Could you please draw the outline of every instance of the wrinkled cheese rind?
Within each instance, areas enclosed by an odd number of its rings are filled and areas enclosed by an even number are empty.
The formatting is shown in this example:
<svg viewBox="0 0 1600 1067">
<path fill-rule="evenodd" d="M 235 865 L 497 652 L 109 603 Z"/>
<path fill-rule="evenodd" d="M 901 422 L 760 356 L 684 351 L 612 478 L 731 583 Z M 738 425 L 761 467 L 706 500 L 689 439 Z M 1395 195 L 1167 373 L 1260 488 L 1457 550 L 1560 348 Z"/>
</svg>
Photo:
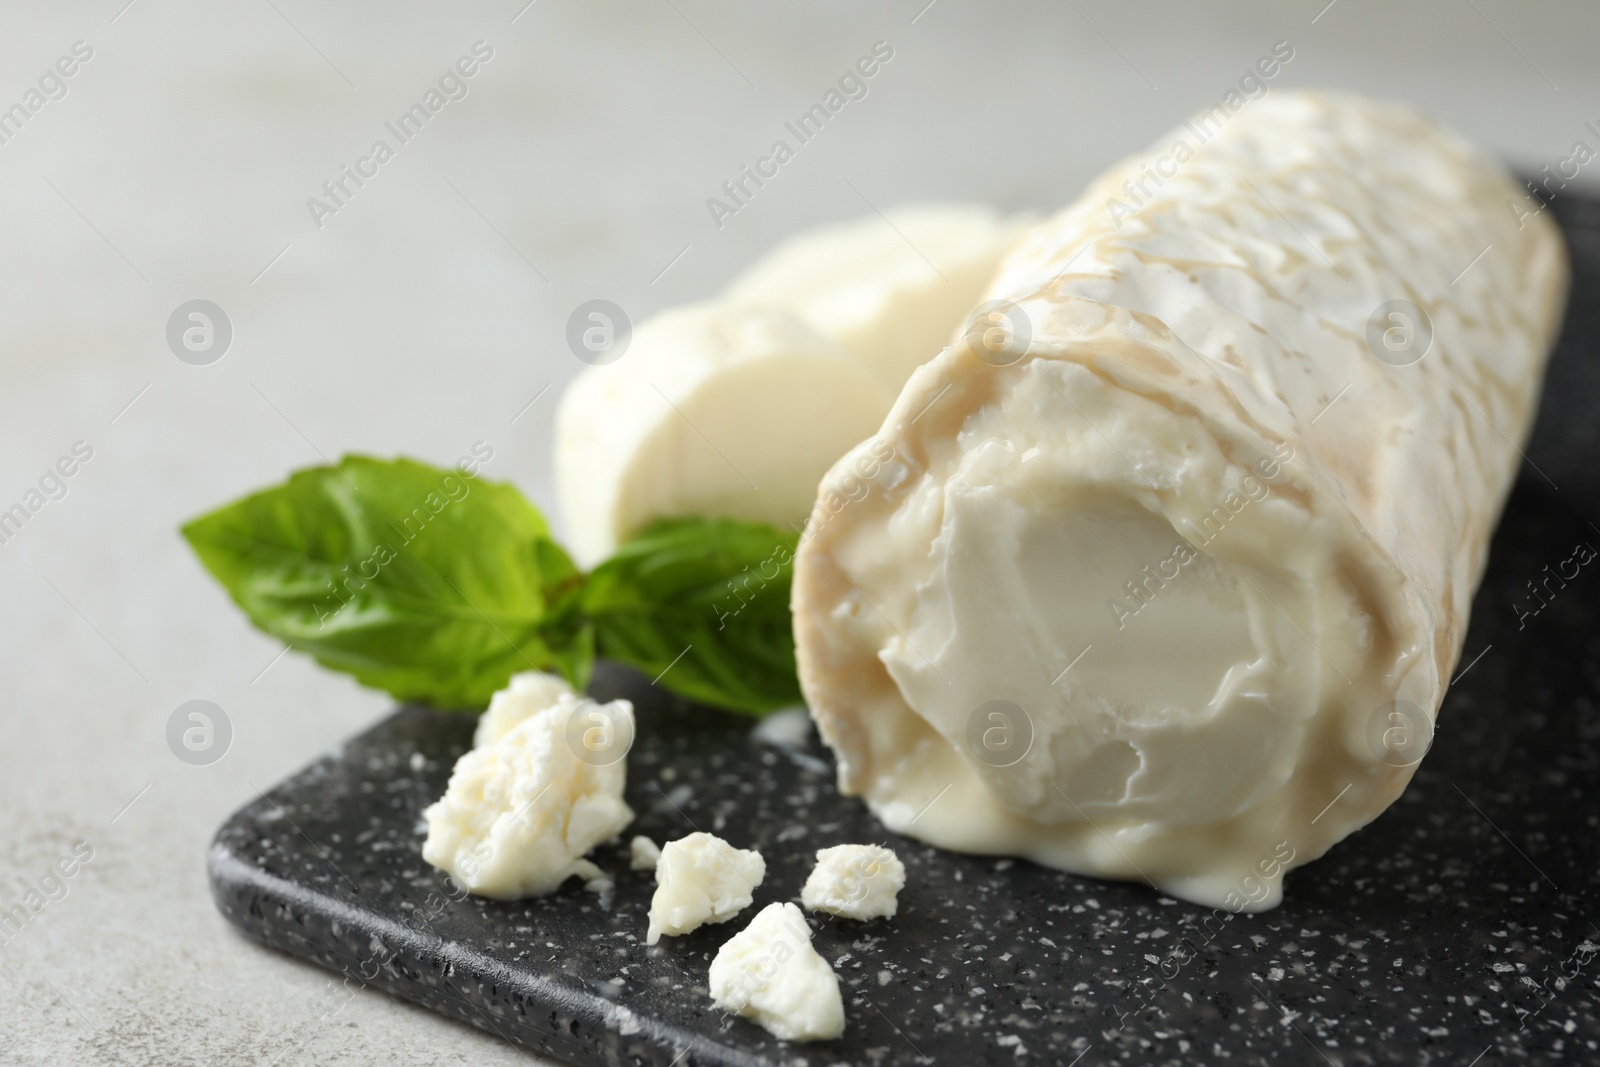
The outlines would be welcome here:
<svg viewBox="0 0 1600 1067">
<path fill-rule="evenodd" d="M 802 690 L 838 760 L 840 788 L 861 795 L 890 829 L 954 850 L 1022 856 L 1071 871 L 1151 882 L 1180 898 L 1237 911 L 1275 906 L 1284 871 L 1315 858 L 1391 804 L 1411 777 L 1458 655 L 1490 534 L 1516 471 L 1565 297 L 1566 263 L 1558 232 L 1498 164 L 1422 116 L 1341 94 L 1277 92 L 1231 115 L 1201 117 L 1100 178 L 1081 199 L 1034 232 L 1002 265 L 989 294 L 1009 315 L 996 340 L 978 331 L 914 373 L 877 435 L 843 457 L 822 483 L 819 499 L 855 488 L 847 505 L 814 515 L 797 554 L 793 603 Z M 1432 342 L 1414 363 L 1403 349 L 1421 323 Z M 1419 322 L 1388 317 L 1398 300 L 1427 309 Z M 877 471 L 862 491 L 860 469 L 870 456 Z M 1210 133 L 1191 159 L 1175 149 Z"/>
<path fill-rule="evenodd" d="M 502 737 L 465 753 L 456 764 L 444 797 L 423 812 L 428 833 L 421 853 L 427 862 L 447 872 L 473 894 L 504 900 L 548 894 L 573 875 L 593 883 L 606 877 L 585 855 L 597 845 L 617 836 L 633 819 L 633 812 L 622 798 L 627 766 L 622 758 L 602 765 L 580 757 L 569 740 L 569 717 L 597 711 L 613 722 L 633 723 L 632 703 L 622 699 L 601 706 L 570 692 L 558 695 L 555 702 L 525 717 Z"/>
<path fill-rule="evenodd" d="M 657 886 L 649 908 L 647 944 L 655 945 L 661 936 L 682 936 L 705 924 L 726 922 L 751 904 L 754 889 L 761 884 L 765 874 L 765 861 L 758 851 L 738 849 L 713 834 L 697 832 L 663 845 L 656 867 Z"/>
<path fill-rule="evenodd" d="M 905 884 L 906 872 L 903 864 L 892 850 L 881 846 L 846 844 L 818 850 L 815 864 L 802 890 L 802 903 L 807 910 L 827 912 L 840 917 L 861 920 L 895 916 L 898 908 L 898 894 Z"/>
<path fill-rule="evenodd" d="M 772 903 L 760 911 L 746 928 L 724 943 L 709 967 L 709 989 L 714 1002 L 724 1009 L 750 1019 L 780 1038 L 796 1042 L 839 1038 L 844 1028 L 843 1002 L 838 980 L 830 965 L 811 945 L 812 932 L 800 910 L 792 903 Z"/>
<path fill-rule="evenodd" d="M 499 740 L 525 719 L 555 704 L 561 696 L 574 694 L 573 688 L 560 675 L 538 671 L 527 671 L 512 676 L 506 687 L 493 695 L 487 709 L 479 719 L 474 738 L 474 747 L 481 747 Z"/>
</svg>

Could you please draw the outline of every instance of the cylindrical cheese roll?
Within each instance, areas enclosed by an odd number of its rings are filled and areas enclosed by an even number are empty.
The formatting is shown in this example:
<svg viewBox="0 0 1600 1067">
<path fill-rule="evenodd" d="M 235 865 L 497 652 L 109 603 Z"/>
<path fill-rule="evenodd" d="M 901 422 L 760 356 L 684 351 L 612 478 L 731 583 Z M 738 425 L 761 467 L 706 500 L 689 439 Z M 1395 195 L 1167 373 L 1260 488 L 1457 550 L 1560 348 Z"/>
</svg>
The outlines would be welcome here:
<svg viewBox="0 0 1600 1067">
<path fill-rule="evenodd" d="M 1492 529 L 1516 471 L 1566 291 L 1565 255 L 1556 229 L 1498 164 L 1418 114 L 1344 95 L 1285 92 L 1198 116 L 1149 151 L 1116 167 L 1011 254 L 962 340 L 913 375 L 880 430 L 828 473 L 796 561 L 793 603 L 802 688 L 839 765 L 840 788 L 861 795 L 890 829 L 959 851 L 1016 855 L 1080 873 L 1145 881 L 1188 900 L 1237 911 L 1275 906 L 1285 870 L 1315 858 L 1389 806 L 1412 776 L 1457 657 Z"/>
</svg>

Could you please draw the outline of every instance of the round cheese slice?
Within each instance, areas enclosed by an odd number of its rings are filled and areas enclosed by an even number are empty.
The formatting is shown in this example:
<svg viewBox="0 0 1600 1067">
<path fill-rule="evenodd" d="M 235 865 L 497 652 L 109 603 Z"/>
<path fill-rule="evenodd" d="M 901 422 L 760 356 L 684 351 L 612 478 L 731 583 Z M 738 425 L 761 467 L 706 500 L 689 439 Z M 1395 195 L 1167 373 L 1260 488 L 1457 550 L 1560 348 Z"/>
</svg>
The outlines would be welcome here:
<svg viewBox="0 0 1600 1067">
<path fill-rule="evenodd" d="M 797 555 L 793 607 L 802 687 L 848 793 L 860 794 L 891 830 L 958 851 L 1022 856 L 1070 871 L 1147 882 L 1186 900 L 1237 911 L 1275 906 L 1286 870 L 1315 858 L 1393 803 L 1426 750 L 1498 514 L 1517 470 L 1564 299 L 1567 267 L 1559 234 L 1499 165 L 1422 116 L 1346 95 L 1285 92 L 1200 116 L 1095 182 L 1080 200 L 1034 232 L 1006 261 L 960 342 L 914 373 L 879 431 L 831 469 Z"/>
</svg>

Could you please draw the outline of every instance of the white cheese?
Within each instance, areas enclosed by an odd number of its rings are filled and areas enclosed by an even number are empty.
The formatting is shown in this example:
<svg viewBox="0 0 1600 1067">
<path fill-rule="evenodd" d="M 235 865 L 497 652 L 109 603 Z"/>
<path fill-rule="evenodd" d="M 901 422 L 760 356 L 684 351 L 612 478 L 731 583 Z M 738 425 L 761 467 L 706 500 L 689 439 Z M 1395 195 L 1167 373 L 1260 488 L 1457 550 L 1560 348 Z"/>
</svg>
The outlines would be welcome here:
<svg viewBox="0 0 1600 1067">
<path fill-rule="evenodd" d="M 622 795 L 625 783 L 625 759 L 599 760 L 582 748 L 581 731 L 592 715 L 600 715 L 632 733 L 632 704 L 622 699 L 602 706 L 569 692 L 558 696 L 554 703 L 528 715 L 499 739 L 469 751 L 458 760 L 444 797 L 423 812 L 428 831 L 422 852 L 425 861 L 445 871 L 471 893 L 501 900 L 548 894 L 573 875 L 593 884 L 606 879 L 602 871 L 583 857 L 597 845 L 617 836 L 634 818 Z"/>
<path fill-rule="evenodd" d="M 737 849 L 713 834 L 697 832 L 663 845 L 656 869 L 657 886 L 649 908 L 647 944 L 655 945 L 662 935 L 681 936 L 707 923 L 727 922 L 752 903 L 753 890 L 762 883 L 765 873 L 765 861 L 758 851 Z"/>
<path fill-rule="evenodd" d="M 556 416 L 555 464 L 561 507 L 573 556 L 586 566 L 602 561 L 622 541 L 658 517 L 710 515 L 781 524 L 802 520 L 813 500 L 818 478 L 839 455 L 871 433 L 893 400 L 893 391 L 856 363 L 851 354 L 785 311 L 700 304 L 667 311 L 639 325 L 621 361 L 587 369 L 569 385 Z"/>
<path fill-rule="evenodd" d="M 537 671 L 528 671 L 511 676 L 506 688 L 494 694 L 487 709 L 479 719 L 474 741 L 477 748 L 497 741 L 528 717 L 553 705 L 560 697 L 574 692 L 569 684 L 560 675 Z"/>
<path fill-rule="evenodd" d="M 630 843 L 630 866 L 633 871 L 655 871 L 661 855 L 661 848 L 649 837 L 642 834 L 633 837 Z"/>
<path fill-rule="evenodd" d="M 783 749 L 802 750 L 816 733 L 809 711 L 801 706 L 771 712 L 759 719 L 749 732 L 751 741 Z"/>
<path fill-rule="evenodd" d="M 971 309 L 988 286 L 1001 259 L 1016 244 L 1031 219 L 1025 216 L 1005 217 L 989 206 L 970 204 L 913 204 L 806 231 L 784 241 L 732 282 L 724 295 L 731 302 L 781 307 L 793 311 L 822 335 L 839 342 L 896 393 L 913 371 L 951 341 Z"/>
<path fill-rule="evenodd" d="M 1565 256 L 1548 213 L 1517 218 L 1525 194 L 1500 165 L 1419 115 L 1339 94 L 1276 92 L 1235 115 L 1201 117 L 1099 179 L 1081 200 L 1035 231 L 1002 266 L 988 296 L 1009 303 L 1009 329 L 996 317 L 915 373 L 876 436 L 842 459 L 822 482 L 821 499 L 852 498 L 814 515 L 797 555 L 793 599 L 802 687 L 848 792 L 861 794 L 890 829 L 954 850 L 1018 856 L 1088 874 L 1149 881 L 1176 897 L 1235 911 L 1275 906 L 1284 874 L 1379 815 L 1410 780 L 1459 652 L 1492 527 L 1517 469 L 1566 290 Z"/>
<path fill-rule="evenodd" d="M 802 890 L 802 904 L 811 911 L 824 911 L 839 917 L 860 920 L 895 916 L 898 908 L 898 894 L 905 884 L 905 868 L 893 851 L 882 846 L 846 844 L 817 850 L 817 861 Z"/>
<path fill-rule="evenodd" d="M 902 209 L 805 233 L 778 247 L 733 283 L 723 300 L 669 310 L 640 324 L 618 362 L 586 368 L 565 392 L 556 416 L 555 474 L 568 543 L 580 563 L 593 566 L 654 518 L 689 515 L 713 515 L 786 525 L 802 523 L 812 506 L 818 480 L 835 460 L 876 428 L 912 369 L 948 343 L 1000 259 L 1022 233 L 1020 224 L 981 207 L 936 206 Z"/>
<path fill-rule="evenodd" d="M 811 944 L 812 933 L 801 911 L 791 903 L 772 903 L 760 911 L 747 927 L 724 943 L 709 967 L 709 990 L 714 1001 L 723 1009 L 751 1019 L 781 1039 L 793 1041 L 827 1040 L 841 1036 L 845 1021 L 839 981 L 828 963 Z"/>
</svg>

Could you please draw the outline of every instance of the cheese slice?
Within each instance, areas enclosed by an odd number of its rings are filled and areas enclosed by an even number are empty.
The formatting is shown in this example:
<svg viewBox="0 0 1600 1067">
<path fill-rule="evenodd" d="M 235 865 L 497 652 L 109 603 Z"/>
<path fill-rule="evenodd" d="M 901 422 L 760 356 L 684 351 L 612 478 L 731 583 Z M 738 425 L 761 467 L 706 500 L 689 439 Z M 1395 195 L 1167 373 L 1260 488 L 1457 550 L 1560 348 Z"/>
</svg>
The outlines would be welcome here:
<svg viewBox="0 0 1600 1067">
<path fill-rule="evenodd" d="M 809 232 L 781 245 L 731 286 L 723 300 L 665 311 L 638 326 L 621 360 L 581 372 L 564 394 L 556 419 L 555 474 L 570 547 L 580 563 L 591 567 L 654 518 L 708 514 L 799 527 L 811 508 L 819 478 L 838 457 L 876 429 L 911 371 L 946 345 L 1022 228 L 987 208 L 948 205 L 899 210 Z"/>
<path fill-rule="evenodd" d="M 1177 897 L 1235 911 L 1271 908 L 1281 899 L 1283 875 L 1374 818 L 1399 795 L 1427 747 L 1495 521 L 1517 470 L 1565 296 L 1567 269 L 1559 233 L 1499 165 L 1424 117 L 1347 95 L 1279 92 L 1232 113 L 1216 108 L 1109 172 L 1007 258 L 964 340 L 914 373 L 877 435 L 843 457 L 823 481 L 819 500 L 850 500 L 814 513 L 797 556 L 793 602 L 802 687 L 848 792 L 862 795 L 888 828 L 953 850 L 1018 856 L 1085 874 L 1146 881 Z"/>
</svg>

